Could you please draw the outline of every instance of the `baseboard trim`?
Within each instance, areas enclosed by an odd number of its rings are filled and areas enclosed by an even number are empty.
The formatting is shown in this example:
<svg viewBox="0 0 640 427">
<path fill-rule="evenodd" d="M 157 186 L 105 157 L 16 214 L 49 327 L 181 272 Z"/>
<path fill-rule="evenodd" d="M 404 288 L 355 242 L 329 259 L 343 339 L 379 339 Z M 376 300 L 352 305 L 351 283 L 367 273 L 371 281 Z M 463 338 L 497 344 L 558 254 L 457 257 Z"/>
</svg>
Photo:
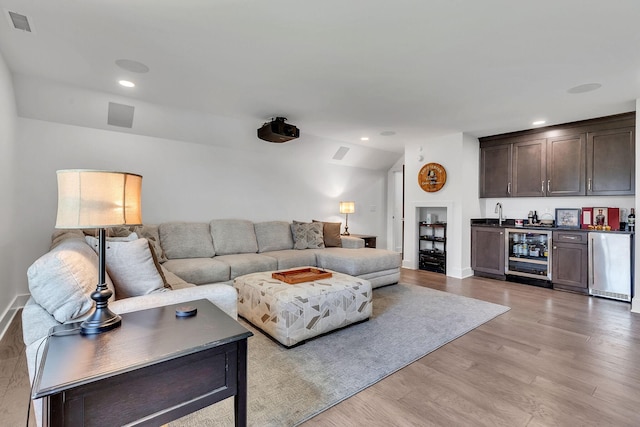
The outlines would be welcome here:
<svg viewBox="0 0 640 427">
<path fill-rule="evenodd" d="M 30 296 L 29 294 L 21 294 L 16 296 L 10 306 L 3 314 L 0 318 L 0 340 L 3 338 L 7 330 L 16 314 L 20 308 L 24 307 Z"/>
</svg>

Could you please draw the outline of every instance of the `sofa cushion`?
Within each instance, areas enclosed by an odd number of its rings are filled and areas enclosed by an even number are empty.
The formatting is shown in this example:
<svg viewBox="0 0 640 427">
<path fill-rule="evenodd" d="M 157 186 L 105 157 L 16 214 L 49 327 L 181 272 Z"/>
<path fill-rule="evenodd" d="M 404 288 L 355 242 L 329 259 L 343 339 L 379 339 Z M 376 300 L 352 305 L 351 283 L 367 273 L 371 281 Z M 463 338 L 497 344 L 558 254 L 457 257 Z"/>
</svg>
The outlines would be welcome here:
<svg viewBox="0 0 640 427">
<path fill-rule="evenodd" d="M 221 219 L 219 220 L 212 220 L 210 223 L 211 235 L 213 239 L 216 255 L 223 255 L 247 253 L 258 253 L 258 246 L 253 223 L 247 220 L 229 219 Z"/>
<path fill-rule="evenodd" d="M 267 222 L 254 223 L 254 227 L 258 246 L 258 252 L 261 253 L 269 251 L 275 251 L 292 249 L 294 244 L 290 224 L 285 221 L 271 221 Z"/>
<path fill-rule="evenodd" d="M 167 258 L 172 259 L 197 258 L 209 258 L 215 256 L 215 252 L 208 224 L 203 223 L 177 222 L 161 223 L 158 228 L 161 245 Z"/>
<path fill-rule="evenodd" d="M 262 255 L 274 258 L 277 262 L 277 270 L 307 266 L 316 266 L 316 256 L 313 250 L 304 250 L 304 251 L 292 249 L 287 249 L 289 250 L 274 251 L 263 253 Z"/>
<path fill-rule="evenodd" d="M 294 243 L 294 249 L 308 249 L 323 248 L 325 247 L 323 237 L 323 225 L 321 222 L 307 223 L 297 221 L 293 221 L 291 227 Z"/>
<path fill-rule="evenodd" d="M 361 249 L 335 248 L 328 248 L 321 251 L 316 251 L 317 265 L 319 267 L 333 270 L 354 276 L 358 276 L 374 272 L 398 268 L 401 266 L 401 256 L 399 253 L 382 249 L 365 248 Z"/>
<path fill-rule="evenodd" d="M 333 223 L 335 222 L 325 222 L 314 220 L 312 222 L 321 222 L 323 225 L 323 238 L 325 247 L 342 247 L 342 244 L 340 232 L 341 228 L 341 222 Z"/>
<path fill-rule="evenodd" d="M 220 261 L 215 258 L 188 258 L 184 259 L 171 259 L 161 265 L 187 282 L 198 285 L 212 283 L 225 282 L 230 280 L 230 269 L 229 265 Z"/>
<path fill-rule="evenodd" d="M 276 270 L 277 268 L 277 262 L 274 258 L 260 254 L 234 254 L 230 255 L 216 256 L 216 259 L 229 265 L 230 271 L 230 278 L 235 279 L 236 277 L 251 273 L 258 272 Z"/>
<path fill-rule="evenodd" d="M 165 289 L 165 283 L 154 260 L 148 240 L 143 238 L 130 241 L 118 241 L 110 240 L 106 242 L 105 262 L 107 271 L 113 282 L 118 299 L 144 295 Z M 93 250 L 98 253 L 99 240 L 94 237 L 86 236 L 86 241 Z"/>
<path fill-rule="evenodd" d="M 175 274 L 164 267 L 164 265 L 161 265 L 162 274 L 165 278 L 165 282 L 167 286 L 173 290 L 191 287 L 197 286 L 195 284 L 189 283 L 184 280 Z"/>
<path fill-rule="evenodd" d="M 29 288 L 31 295 L 37 303 L 50 313 L 57 321 L 63 323 L 83 315 L 93 307 L 93 301 L 89 296 L 96 288 L 98 280 L 98 258 L 95 252 L 88 246 L 83 238 L 66 239 L 58 244 L 55 249 L 46 253 L 37 260 L 28 268 L 27 275 Z M 106 281 L 107 286 L 113 293 L 114 289 L 111 280 L 107 274 Z"/>
</svg>

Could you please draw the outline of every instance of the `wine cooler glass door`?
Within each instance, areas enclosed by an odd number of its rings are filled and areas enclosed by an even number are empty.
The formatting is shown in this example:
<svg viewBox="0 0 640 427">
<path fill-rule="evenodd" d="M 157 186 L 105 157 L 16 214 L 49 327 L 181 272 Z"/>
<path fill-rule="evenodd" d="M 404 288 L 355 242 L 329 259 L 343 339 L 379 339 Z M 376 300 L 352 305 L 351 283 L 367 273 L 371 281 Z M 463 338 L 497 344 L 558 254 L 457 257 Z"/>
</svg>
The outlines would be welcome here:
<svg viewBox="0 0 640 427">
<path fill-rule="evenodd" d="M 506 241 L 505 250 L 505 273 L 509 274 L 545 280 L 551 280 L 551 263 L 550 261 L 551 231 L 538 231 L 527 229 L 507 229 L 505 236 Z"/>
</svg>

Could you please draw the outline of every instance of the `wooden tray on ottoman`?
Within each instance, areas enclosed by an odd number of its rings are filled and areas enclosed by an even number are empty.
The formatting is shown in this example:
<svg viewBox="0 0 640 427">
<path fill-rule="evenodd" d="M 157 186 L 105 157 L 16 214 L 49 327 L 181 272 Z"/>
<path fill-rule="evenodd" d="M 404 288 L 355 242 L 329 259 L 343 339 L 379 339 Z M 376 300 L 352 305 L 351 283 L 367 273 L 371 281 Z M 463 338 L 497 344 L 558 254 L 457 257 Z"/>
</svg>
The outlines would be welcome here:
<svg viewBox="0 0 640 427">
<path fill-rule="evenodd" d="M 282 281 L 289 284 L 295 284 L 324 279 L 332 277 L 332 273 L 321 269 L 310 267 L 311 268 L 306 268 L 272 273 L 272 278 Z"/>
</svg>

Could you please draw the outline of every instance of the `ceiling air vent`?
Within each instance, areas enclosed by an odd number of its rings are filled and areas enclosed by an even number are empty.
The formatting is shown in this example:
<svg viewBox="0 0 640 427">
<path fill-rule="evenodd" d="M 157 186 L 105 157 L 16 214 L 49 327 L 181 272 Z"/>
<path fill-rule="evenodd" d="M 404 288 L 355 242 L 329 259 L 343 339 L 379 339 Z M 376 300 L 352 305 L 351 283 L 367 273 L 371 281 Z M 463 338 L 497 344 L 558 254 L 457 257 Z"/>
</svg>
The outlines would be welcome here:
<svg viewBox="0 0 640 427">
<path fill-rule="evenodd" d="M 14 27 L 16 29 L 28 32 L 32 32 L 27 16 L 19 14 L 14 12 L 8 11 L 9 16 Z"/>
<path fill-rule="evenodd" d="M 109 101 L 108 110 L 108 119 L 107 121 L 108 125 L 123 127 L 128 128 L 132 128 L 135 108 L 132 106 L 110 102 Z"/>
<path fill-rule="evenodd" d="M 342 160 L 350 149 L 347 147 L 341 146 L 336 152 L 333 157 L 334 160 Z"/>
</svg>

